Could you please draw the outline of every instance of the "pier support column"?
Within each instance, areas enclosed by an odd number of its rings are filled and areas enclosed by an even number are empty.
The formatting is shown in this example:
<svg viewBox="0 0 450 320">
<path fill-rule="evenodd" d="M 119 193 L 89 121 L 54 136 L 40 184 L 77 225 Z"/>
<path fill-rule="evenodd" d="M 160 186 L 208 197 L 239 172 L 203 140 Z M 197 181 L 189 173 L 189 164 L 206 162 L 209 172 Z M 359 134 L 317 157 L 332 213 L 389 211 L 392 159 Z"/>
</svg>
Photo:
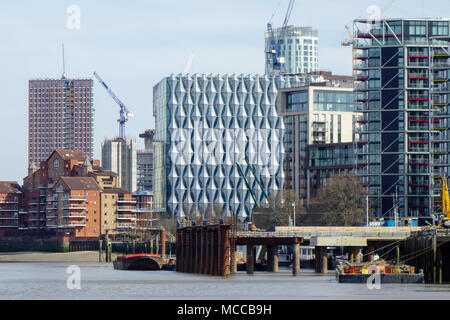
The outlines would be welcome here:
<svg viewBox="0 0 450 320">
<path fill-rule="evenodd" d="M 273 272 L 272 268 L 273 266 L 273 258 L 271 254 L 272 248 L 272 246 L 268 245 L 266 249 L 267 255 L 267 271 L 269 272 Z"/>
<path fill-rule="evenodd" d="M 436 284 L 437 282 L 437 268 L 438 263 L 437 256 L 437 238 L 436 234 L 433 234 L 432 239 L 433 260 L 433 269 L 432 267 L 433 273 L 433 283 Z"/>
<path fill-rule="evenodd" d="M 247 263 L 246 267 L 247 271 L 247 274 L 252 275 L 254 272 L 255 254 L 255 246 L 251 244 L 247 244 Z"/>
<path fill-rule="evenodd" d="M 99 240 L 99 262 L 103 262 L 102 255 L 102 247 L 103 241 L 101 240 Z"/>
<path fill-rule="evenodd" d="M 316 263 L 315 271 L 316 273 L 320 273 L 324 274 L 328 273 L 328 265 L 327 248 L 322 246 L 319 246 L 315 247 L 315 265 Z"/>
<path fill-rule="evenodd" d="M 293 276 L 299 276 L 300 274 L 300 247 L 298 243 L 296 243 L 292 245 L 293 258 L 292 267 L 293 268 L 292 271 Z"/>
<path fill-rule="evenodd" d="M 166 231 L 164 227 L 161 227 L 160 232 L 160 244 L 161 250 L 160 248 L 160 253 L 163 258 L 165 258 L 166 254 Z"/>
<path fill-rule="evenodd" d="M 268 260 L 268 271 L 271 272 L 278 272 L 278 246 L 274 245 L 270 245 L 272 246 L 268 246 L 267 250 Z"/>
<path fill-rule="evenodd" d="M 442 284 L 443 282 L 443 276 L 442 259 L 442 246 L 439 246 L 437 250 L 437 280 L 439 284 Z"/>
<path fill-rule="evenodd" d="M 236 245 L 234 245 L 234 248 L 231 248 L 231 272 L 232 274 L 236 274 L 237 270 L 237 256 Z"/>
<path fill-rule="evenodd" d="M 348 250 L 348 261 L 352 263 L 357 263 L 361 261 L 361 248 L 359 247 L 349 247 Z"/>
<path fill-rule="evenodd" d="M 372 262 L 374 261 L 375 247 L 372 245 L 371 245 L 367 247 L 367 252 L 364 258 L 364 261 L 367 262 Z"/>
</svg>

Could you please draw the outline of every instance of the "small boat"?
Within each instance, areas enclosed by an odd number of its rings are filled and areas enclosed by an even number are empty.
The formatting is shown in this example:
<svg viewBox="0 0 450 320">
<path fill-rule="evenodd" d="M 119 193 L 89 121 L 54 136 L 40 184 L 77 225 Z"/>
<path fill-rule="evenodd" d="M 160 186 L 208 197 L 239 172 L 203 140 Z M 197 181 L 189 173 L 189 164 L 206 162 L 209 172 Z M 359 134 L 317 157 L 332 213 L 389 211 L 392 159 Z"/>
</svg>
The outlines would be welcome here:
<svg viewBox="0 0 450 320">
<path fill-rule="evenodd" d="M 373 274 L 379 274 L 379 283 L 424 283 L 424 275 L 422 270 L 418 273 L 415 272 L 415 267 L 404 264 L 390 264 L 381 259 L 376 261 L 363 263 L 357 263 L 341 262 L 336 268 L 336 278 L 339 283 L 367 283 L 373 279 L 374 279 Z"/>
</svg>

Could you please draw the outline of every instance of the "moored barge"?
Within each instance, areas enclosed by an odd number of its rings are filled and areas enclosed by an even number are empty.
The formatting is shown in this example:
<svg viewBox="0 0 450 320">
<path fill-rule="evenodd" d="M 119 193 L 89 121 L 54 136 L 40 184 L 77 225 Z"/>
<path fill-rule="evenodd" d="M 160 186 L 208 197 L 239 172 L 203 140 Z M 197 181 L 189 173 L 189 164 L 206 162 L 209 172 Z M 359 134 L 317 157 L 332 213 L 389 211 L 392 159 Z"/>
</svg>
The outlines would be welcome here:
<svg viewBox="0 0 450 320">
<path fill-rule="evenodd" d="M 372 281 L 377 281 L 373 274 L 379 275 L 378 279 L 379 283 L 424 283 L 424 277 L 423 270 L 419 270 L 419 274 L 415 272 L 415 267 L 404 264 L 389 264 L 382 260 L 365 263 L 340 263 L 336 268 L 336 278 L 339 283 L 366 283 Z"/>
<path fill-rule="evenodd" d="M 113 262 L 114 269 L 119 270 L 175 270 L 175 259 L 162 258 L 159 254 L 131 254 L 117 257 L 116 261 Z"/>
</svg>

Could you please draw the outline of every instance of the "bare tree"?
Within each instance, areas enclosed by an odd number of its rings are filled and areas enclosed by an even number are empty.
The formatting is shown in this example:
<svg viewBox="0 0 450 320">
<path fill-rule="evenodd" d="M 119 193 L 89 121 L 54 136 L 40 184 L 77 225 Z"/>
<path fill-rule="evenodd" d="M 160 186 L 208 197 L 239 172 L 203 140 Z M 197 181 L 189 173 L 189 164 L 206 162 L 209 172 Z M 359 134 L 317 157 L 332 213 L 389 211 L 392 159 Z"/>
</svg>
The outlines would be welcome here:
<svg viewBox="0 0 450 320">
<path fill-rule="evenodd" d="M 301 215 L 305 213 L 305 209 L 303 206 L 303 202 L 295 192 L 294 190 L 284 190 L 268 196 L 267 203 L 261 204 L 253 210 L 252 218 L 253 222 L 257 227 L 273 231 L 276 226 L 285 226 L 289 225 L 289 219 L 293 220 L 294 208 L 293 203 L 295 203 L 295 212 L 297 219 Z"/>
<path fill-rule="evenodd" d="M 352 226 L 357 225 L 365 221 L 366 217 L 365 198 L 367 194 L 365 189 L 361 185 L 360 178 L 353 174 L 346 174 L 344 175 L 335 175 L 326 180 L 326 185 L 319 190 L 316 202 L 319 210 L 323 213 L 322 223 L 326 225 L 345 226 Z"/>
</svg>

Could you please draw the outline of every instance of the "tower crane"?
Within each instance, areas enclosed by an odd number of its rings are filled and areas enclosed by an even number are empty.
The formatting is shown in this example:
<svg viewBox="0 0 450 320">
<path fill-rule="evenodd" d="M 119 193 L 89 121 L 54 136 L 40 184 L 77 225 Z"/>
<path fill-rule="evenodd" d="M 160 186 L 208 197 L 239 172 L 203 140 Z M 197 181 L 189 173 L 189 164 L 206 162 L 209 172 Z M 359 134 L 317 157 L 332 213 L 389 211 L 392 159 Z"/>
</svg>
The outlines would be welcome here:
<svg viewBox="0 0 450 320">
<path fill-rule="evenodd" d="M 349 36 L 349 39 L 342 41 L 341 44 L 343 46 L 350 46 L 354 45 L 355 41 L 355 40 L 349 27 L 346 23 L 345 26 L 345 28 Z"/>
<path fill-rule="evenodd" d="M 118 120 L 119 124 L 119 136 L 121 139 L 125 139 L 125 124 L 129 119 L 130 118 L 134 117 L 134 114 L 128 110 L 126 106 L 121 102 L 114 93 L 106 84 L 96 72 L 94 72 L 94 75 L 99 82 L 104 86 L 107 91 L 118 105 L 120 106 L 120 113 L 119 111 L 120 116 Z"/>
<path fill-rule="evenodd" d="M 267 25 L 267 30 L 269 37 L 268 41 L 269 41 L 268 49 L 266 52 L 266 57 L 267 63 L 272 67 L 272 71 L 281 71 L 281 67 L 285 62 L 285 58 L 280 56 L 279 50 L 277 50 L 278 46 L 279 40 L 283 39 L 286 33 L 287 27 L 290 17 L 295 1 L 296 0 L 290 0 L 284 20 L 283 24 L 276 38 L 272 28 L 271 20 Z"/>
</svg>

